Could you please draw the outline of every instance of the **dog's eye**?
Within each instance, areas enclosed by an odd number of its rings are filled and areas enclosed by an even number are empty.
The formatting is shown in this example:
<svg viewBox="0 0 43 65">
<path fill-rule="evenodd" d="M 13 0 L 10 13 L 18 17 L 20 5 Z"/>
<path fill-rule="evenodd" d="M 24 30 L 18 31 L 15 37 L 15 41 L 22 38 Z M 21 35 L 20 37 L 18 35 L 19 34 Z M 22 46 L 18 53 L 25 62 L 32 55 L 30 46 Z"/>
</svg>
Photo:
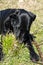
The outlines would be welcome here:
<svg viewBox="0 0 43 65">
<path fill-rule="evenodd" d="M 11 24 L 16 25 L 17 22 L 16 19 L 12 19 L 11 22 Z"/>
</svg>

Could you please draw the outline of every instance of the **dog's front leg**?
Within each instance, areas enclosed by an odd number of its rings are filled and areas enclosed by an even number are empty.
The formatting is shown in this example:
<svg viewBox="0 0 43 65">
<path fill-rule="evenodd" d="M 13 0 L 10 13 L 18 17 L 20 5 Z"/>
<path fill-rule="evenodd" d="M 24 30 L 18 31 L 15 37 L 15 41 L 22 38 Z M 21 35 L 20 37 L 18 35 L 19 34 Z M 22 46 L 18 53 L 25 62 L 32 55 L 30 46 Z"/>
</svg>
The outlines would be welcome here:
<svg viewBox="0 0 43 65">
<path fill-rule="evenodd" d="M 37 61 L 39 61 L 39 57 L 35 51 L 30 40 L 28 40 L 27 43 L 27 47 L 29 50 L 30 55 L 30 59 L 34 62 Z"/>
<path fill-rule="evenodd" d="M 3 56 L 3 52 L 2 49 L 3 51 L 2 44 L 2 39 L 3 35 L 1 35 L 0 46 L 0 62 L 2 60 Z"/>
</svg>

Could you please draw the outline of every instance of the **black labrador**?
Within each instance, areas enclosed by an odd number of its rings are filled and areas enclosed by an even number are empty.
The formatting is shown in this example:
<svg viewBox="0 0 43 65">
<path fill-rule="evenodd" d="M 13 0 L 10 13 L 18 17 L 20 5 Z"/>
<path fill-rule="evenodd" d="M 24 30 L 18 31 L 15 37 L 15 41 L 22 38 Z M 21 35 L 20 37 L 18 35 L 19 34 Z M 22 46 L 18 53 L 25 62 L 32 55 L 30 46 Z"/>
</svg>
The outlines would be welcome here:
<svg viewBox="0 0 43 65">
<path fill-rule="evenodd" d="M 35 19 L 36 17 L 36 15 L 31 12 L 29 12 L 23 9 L 8 9 L 0 11 L 0 34 L 1 34 L 5 35 L 9 30 L 9 33 L 12 32 L 15 34 L 17 40 L 18 38 L 19 42 L 19 43 L 23 43 L 24 41 L 24 44 L 27 44 L 27 48 L 29 49 L 30 57 L 31 60 L 34 61 L 38 61 L 39 59 L 39 57 L 34 50 L 33 45 L 32 47 L 32 42 L 33 40 L 34 42 L 33 37 L 30 33 L 30 29 L 31 25 Z M 2 56 L 3 55 L 2 52 L 2 47 L 0 45 L 0 61 Z M 1 43 L 0 42 L 0 44 L 1 44 Z"/>
</svg>

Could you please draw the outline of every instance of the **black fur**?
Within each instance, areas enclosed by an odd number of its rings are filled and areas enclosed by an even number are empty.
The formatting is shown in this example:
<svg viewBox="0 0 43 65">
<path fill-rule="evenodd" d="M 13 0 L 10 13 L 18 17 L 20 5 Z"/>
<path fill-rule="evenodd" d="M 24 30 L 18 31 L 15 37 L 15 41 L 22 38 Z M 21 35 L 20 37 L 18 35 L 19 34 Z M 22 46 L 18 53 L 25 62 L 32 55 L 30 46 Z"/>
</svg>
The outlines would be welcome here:
<svg viewBox="0 0 43 65">
<path fill-rule="evenodd" d="M 5 34 L 9 31 L 10 33 L 11 31 L 15 34 L 16 38 L 17 39 L 18 39 L 20 43 L 21 43 L 25 42 L 23 43 L 28 45 L 27 46 L 30 52 L 30 54 L 31 58 L 30 56 L 31 60 L 39 61 L 37 60 L 39 60 L 38 56 L 35 52 L 34 50 L 31 42 L 33 41 L 33 37 L 30 33 L 30 29 L 31 25 L 35 19 L 36 17 L 36 15 L 23 9 L 6 9 L 8 10 L 4 10 L 0 11 L 0 26 L 1 24 L 0 29 L 0 34 Z"/>
</svg>

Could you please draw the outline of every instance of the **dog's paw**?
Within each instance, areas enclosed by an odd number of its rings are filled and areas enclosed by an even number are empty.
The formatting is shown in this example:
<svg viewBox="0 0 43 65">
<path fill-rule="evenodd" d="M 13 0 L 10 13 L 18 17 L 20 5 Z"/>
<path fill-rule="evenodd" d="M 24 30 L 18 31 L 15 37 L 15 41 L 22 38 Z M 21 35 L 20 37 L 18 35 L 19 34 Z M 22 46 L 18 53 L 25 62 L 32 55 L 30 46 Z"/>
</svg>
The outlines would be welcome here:
<svg viewBox="0 0 43 65">
<path fill-rule="evenodd" d="M 31 58 L 32 62 L 36 62 L 39 61 L 39 56 L 35 53 L 30 55 L 30 60 Z"/>
</svg>

